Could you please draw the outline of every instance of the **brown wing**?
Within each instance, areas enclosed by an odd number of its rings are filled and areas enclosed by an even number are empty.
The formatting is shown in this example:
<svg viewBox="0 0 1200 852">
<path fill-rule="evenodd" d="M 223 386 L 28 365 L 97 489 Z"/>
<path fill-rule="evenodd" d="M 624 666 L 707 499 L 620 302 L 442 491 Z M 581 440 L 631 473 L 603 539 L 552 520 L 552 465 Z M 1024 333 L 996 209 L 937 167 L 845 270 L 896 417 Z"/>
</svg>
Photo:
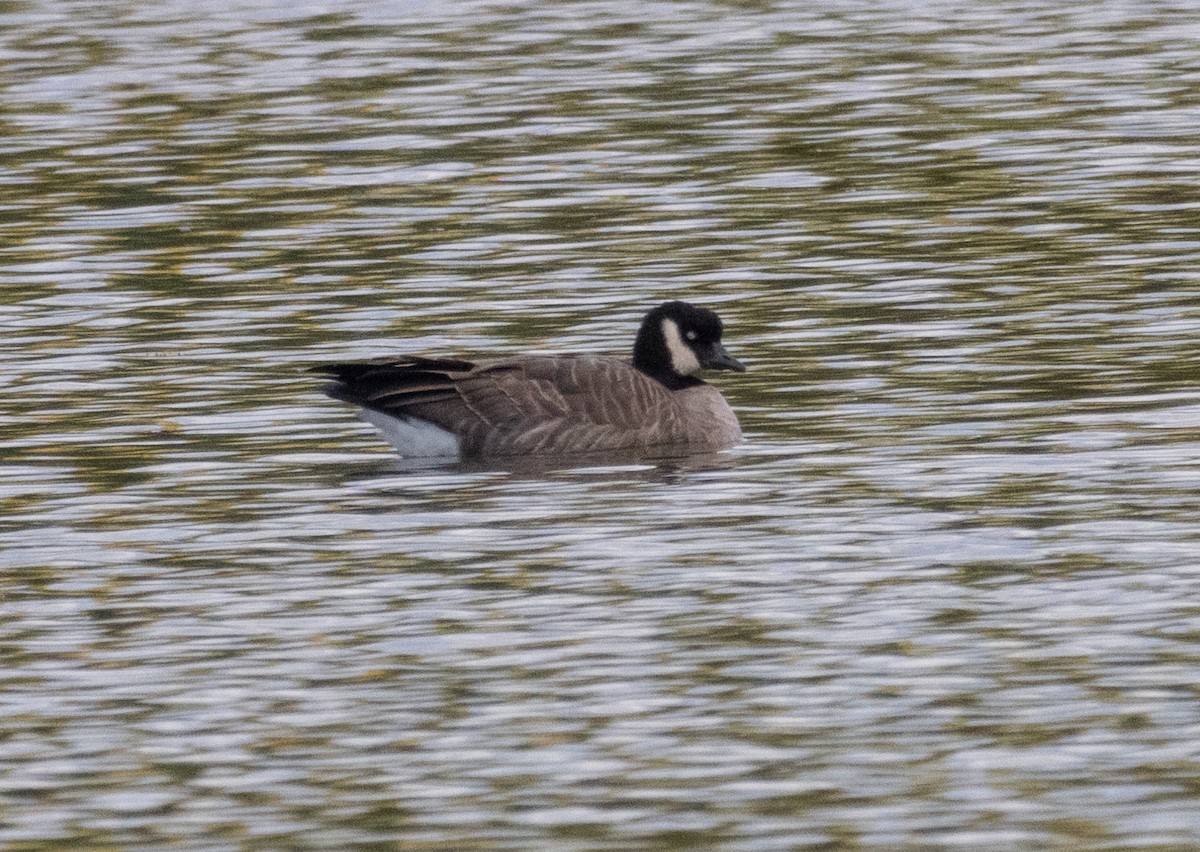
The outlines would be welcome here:
<svg viewBox="0 0 1200 852">
<path fill-rule="evenodd" d="M 669 390 L 616 357 L 584 356 L 530 357 L 483 367 L 459 383 L 465 401 L 490 425 L 467 436 L 463 444 L 485 454 L 574 453 L 656 445 L 681 440 L 684 432 Z"/>
</svg>

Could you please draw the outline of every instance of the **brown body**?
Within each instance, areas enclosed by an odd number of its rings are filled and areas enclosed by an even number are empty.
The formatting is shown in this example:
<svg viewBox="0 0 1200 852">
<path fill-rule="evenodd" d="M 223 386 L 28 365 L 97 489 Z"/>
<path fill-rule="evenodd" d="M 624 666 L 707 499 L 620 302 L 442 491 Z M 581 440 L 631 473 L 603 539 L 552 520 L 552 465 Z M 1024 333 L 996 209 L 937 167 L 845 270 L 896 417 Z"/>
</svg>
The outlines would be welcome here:
<svg viewBox="0 0 1200 852">
<path fill-rule="evenodd" d="M 329 391 L 336 397 L 403 421 L 423 421 L 456 436 L 460 454 L 465 457 L 582 453 L 621 450 L 676 449 L 687 452 L 709 452 L 730 448 L 742 435 L 736 416 L 717 389 L 698 380 L 676 390 L 633 367 L 629 361 L 614 357 L 590 355 L 530 356 L 477 365 L 462 361 L 408 357 L 383 361 L 336 365 L 323 368 L 339 380 Z"/>
</svg>

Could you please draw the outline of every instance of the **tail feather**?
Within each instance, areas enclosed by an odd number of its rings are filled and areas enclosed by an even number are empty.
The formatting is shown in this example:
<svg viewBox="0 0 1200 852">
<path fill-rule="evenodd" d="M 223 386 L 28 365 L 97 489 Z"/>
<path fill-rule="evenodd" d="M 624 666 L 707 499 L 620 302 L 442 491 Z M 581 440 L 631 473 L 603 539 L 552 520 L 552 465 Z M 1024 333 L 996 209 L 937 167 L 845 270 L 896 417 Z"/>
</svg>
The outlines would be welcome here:
<svg viewBox="0 0 1200 852">
<path fill-rule="evenodd" d="M 362 361 L 318 364 L 307 369 L 312 372 L 335 376 L 341 379 L 350 379 L 360 375 L 379 370 L 403 370 L 415 368 L 433 372 L 467 372 L 474 368 L 474 363 L 458 359 L 429 358 L 418 356 L 388 357 Z"/>
<path fill-rule="evenodd" d="M 444 400 L 455 396 L 454 380 L 475 368 L 471 362 L 453 359 L 435 359 L 412 356 L 413 357 L 379 359 L 371 361 L 325 364 L 314 366 L 309 370 L 333 377 L 335 381 L 324 387 L 325 393 L 333 398 L 360 406 L 399 413 L 409 406 Z"/>
</svg>

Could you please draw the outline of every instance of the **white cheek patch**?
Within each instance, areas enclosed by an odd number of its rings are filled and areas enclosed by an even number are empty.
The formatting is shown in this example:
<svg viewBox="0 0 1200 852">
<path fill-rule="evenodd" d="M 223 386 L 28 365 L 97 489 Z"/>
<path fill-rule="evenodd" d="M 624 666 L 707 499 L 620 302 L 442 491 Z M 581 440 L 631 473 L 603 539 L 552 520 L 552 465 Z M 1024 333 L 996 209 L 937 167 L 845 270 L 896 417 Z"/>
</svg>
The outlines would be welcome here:
<svg viewBox="0 0 1200 852">
<path fill-rule="evenodd" d="M 695 352 L 684 342 L 677 323 L 673 319 L 665 318 L 662 322 L 662 332 L 673 370 L 677 374 L 685 376 L 692 375 L 701 370 L 701 365 Z"/>
</svg>

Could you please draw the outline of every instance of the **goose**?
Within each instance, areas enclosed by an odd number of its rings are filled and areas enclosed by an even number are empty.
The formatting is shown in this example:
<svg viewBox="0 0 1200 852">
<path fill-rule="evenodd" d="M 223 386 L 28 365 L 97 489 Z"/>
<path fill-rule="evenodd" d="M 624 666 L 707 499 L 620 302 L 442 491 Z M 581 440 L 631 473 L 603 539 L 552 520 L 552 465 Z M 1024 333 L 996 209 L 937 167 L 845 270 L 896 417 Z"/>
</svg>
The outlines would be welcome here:
<svg viewBox="0 0 1200 852">
<path fill-rule="evenodd" d="M 729 449 L 742 438 L 738 419 L 719 391 L 696 376 L 703 370 L 745 371 L 744 365 L 729 354 L 722 344 L 723 323 L 713 311 L 681 301 L 668 301 L 647 313 L 635 338 L 632 360 L 596 354 L 529 355 L 475 364 L 461 359 L 410 356 L 318 365 L 311 370 L 334 378 L 323 390 L 333 398 L 359 406 L 361 417 L 378 428 L 385 439 L 405 457 L 447 456 L 460 459 L 651 450 L 703 453 Z"/>
</svg>

